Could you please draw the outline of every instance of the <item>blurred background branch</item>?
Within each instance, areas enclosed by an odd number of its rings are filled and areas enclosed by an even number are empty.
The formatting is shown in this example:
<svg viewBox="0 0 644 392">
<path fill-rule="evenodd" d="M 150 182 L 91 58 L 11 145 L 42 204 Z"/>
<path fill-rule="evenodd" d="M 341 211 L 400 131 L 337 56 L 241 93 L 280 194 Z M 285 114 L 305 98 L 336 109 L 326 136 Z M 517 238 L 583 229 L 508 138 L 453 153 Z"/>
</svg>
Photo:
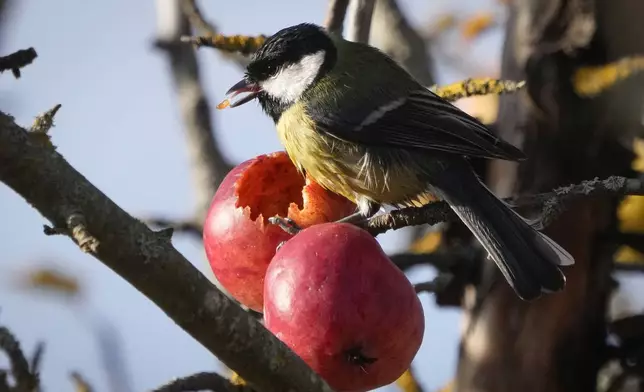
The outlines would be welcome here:
<svg viewBox="0 0 644 392">
<path fill-rule="evenodd" d="M 323 24 L 329 32 L 337 34 L 342 35 L 344 27 L 344 22 L 350 0 L 330 0 L 329 3 L 326 16 Z"/>
<path fill-rule="evenodd" d="M 188 0 L 157 0 L 157 34 L 156 45 L 167 57 L 171 75 L 184 124 L 183 128 L 189 157 L 195 197 L 195 206 L 193 215 L 186 220 L 193 222 L 192 227 L 201 227 L 211 200 L 219 184 L 231 168 L 231 164 L 227 161 L 216 140 L 212 116 L 212 110 L 205 93 L 194 48 L 181 42 L 181 36 L 191 35 L 190 23 L 186 12 L 199 27 L 212 34 L 215 28 L 202 17 L 194 1 Z M 150 218 L 152 223 L 171 223 L 164 219 Z"/>
<path fill-rule="evenodd" d="M 20 69 L 30 64 L 34 61 L 37 56 L 37 54 L 34 48 L 29 48 L 27 49 L 19 50 L 11 54 L 4 56 L 0 56 L 0 73 L 10 70 L 14 76 L 14 77 L 18 78 L 22 75 Z"/>
<path fill-rule="evenodd" d="M 7 327 L 0 326 L 0 352 L 4 352 L 9 360 L 10 369 L 6 370 L 0 369 L 0 391 L 23 392 L 28 392 L 35 391 L 40 387 L 40 383 L 38 375 L 38 369 L 30 366 L 17 339 Z M 9 381 L 7 380 L 7 376 L 11 377 L 13 381 L 13 385 L 9 385 Z"/>
<path fill-rule="evenodd" d="M 345 39 L 356 42 L 368 43 L 370 31 L 371 31 L 372 17 L 374 10 L 375 0 L 350 0 L 349 6 L 347 12 L 347 31 Z"/>
<path fill-rule="evenodd" d="M 396 0 L 376 0 L 369 38 L 369 43 L 386 53 L 400 64 L 421 83 L 427 86 L 433 85 L 436 81 L 432 76 L 433 67 L 429 51 L 429 45 L 411 25 L 402 12 Z"/>
</svg>

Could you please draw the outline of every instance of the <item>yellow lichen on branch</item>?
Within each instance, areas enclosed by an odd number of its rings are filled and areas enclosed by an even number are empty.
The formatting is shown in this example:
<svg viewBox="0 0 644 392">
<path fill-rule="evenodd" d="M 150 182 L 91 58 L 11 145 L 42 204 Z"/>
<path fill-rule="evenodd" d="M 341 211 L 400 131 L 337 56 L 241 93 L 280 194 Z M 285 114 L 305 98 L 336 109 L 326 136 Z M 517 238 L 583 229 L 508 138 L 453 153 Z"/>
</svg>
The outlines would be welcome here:
<svg viewBox="0 0 644 392">
<path fill-rule="evenodd" d="M 241 386 L 241 385 L 245 385 L 247 384 L 245 380 L 235 372 L 233 371 L 232 370 L 230 380 L 231 384 Z"/>
<path fill-rule="evenodd" d="M 572 78 L 573 87 L 577 95 L 584 97 L 591 97 L 595 96 L 619 82 L 634 74 L 644 70 L 644 56 L 636 56 L 621 59 L 615 62 L 599 66 L 583 67 L 576 70 Z"/>
<path fill-rule="evenodd" d="M 413 374 L 409 368 L 397 379 L 395 383 L 399 389 L 403 392 L 420 392 L 421 389 Z"/>
<path fill-rule="evenodd" d="M 452 102 L 462 98 L 474 96 L 493 94 L 496 95 L 515 92 L 525 86 L 525 81 L 512 81 L 486 78 L 481 79 L 467 79 L 463 81 L 443 86 L 431 86 L 430 90 L 446 100 Z"/>
<path fill-rule="evenodd" d="M 29 272 L 25 282 L 26 286 L 43 290 L 46 290 L 62 294 L 71 295 L 77 295 L 80 291 L 80 286 L 78 282 L 75 278 L 62 273 L 62 272 L 50 269 L 40 268 Z"/>
<path fill-rule="evenodd" d="M 495 16 L 491 13 L 487 12 L 478 14 L 464 21 L 461 27 L 461 35 L 465 40 L 470 41 L 476 38 L 486 31 L 493 27 L 496 23 Z"/>
<path fill-rule="evenodd" d="M 203 46 L 210 47 L 229 53 L 236 53 L 248 56 L 257 50 L 265 41 L 267 37 L 263 35 L 256 36 L 236 35 L 227 35 L 218 34 L 210 36 L 186 37 L 182 37 L 182 41 L 191 43 L 199 47 Z"/>
<path fill-rule="evenodd" d="M 437 391 L 440 392 L 452 392 L 454 384 L 454 380 L 450 380 L 447 384 Z"/>
<path fill-rule="evenodd" d="M 445 32 L 455 27 L 457 23 L 456 17 L 452 14 L 447 14 L 437 17 L 432 26 L 431 26 L 427 35 L 430 37 L 436 37 Z"/>
<path fill-rule="evenodd" d="M 50 129 L 54 126 L 54 118 L 57 113 L 62 106 L 63 105 L 57 104 L 51 109 L 47 111 L 36 117 L 33 124 L 29 130 L 31 139 L 39 144 L 54 148 L 49 133 Z"/>
<path fill-rule="evenodd" d="M 620 204 L 618 208 L 619 231 L 626 233 L 644 234 L 644 196 L 627 196 Z M 614 259 L 619 263 L 644 263 L 644 254 L 628 246 L 623 246 L 618 249 Z M 633 163 L 633 169 L 644 174 L 644 139 L 636 139 L 633 146 L 637 158 Z"/>
</svg>

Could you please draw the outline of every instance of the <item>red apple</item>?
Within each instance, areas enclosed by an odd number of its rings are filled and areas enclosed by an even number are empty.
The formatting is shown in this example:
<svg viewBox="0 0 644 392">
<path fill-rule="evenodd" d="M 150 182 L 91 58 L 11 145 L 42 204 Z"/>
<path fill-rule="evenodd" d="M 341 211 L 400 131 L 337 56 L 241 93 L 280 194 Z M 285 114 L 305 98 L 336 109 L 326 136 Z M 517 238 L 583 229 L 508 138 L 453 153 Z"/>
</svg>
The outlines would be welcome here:
<svg viewBox="0 0 644 392">
<path fill-rule="evenodd" d="M 203 235 L 206 254 L 215 276 L 222 285 L 236 300 L 254 310 L 261 311 L 263 306 L 263 285 L 265 272 L 278 244 L 291 236 L 276 226 L 269 224 L 267 219 L 276 215 L 293 219 L 300 227 L 306 227 L 314 224 L 337 220 L 355 211 L 355 205 L 344 198 L 327 191 L 311 180 L 300 175 L 285 152 L 278 152 L 256 157 L 242 163 L 229 172 L 219 187 L 213 199 L 205 221 Z"/>
<path fill-rule="evenodd" d="M 403 273 L 391 262 L 377 242 L 369 233 L 351 224 L 337 223 L 325 223 L 305 229 L 289 240 L 279 249 L 268 268 L 264 288 L 264 325 L 296 353 L 337 391 L 367 391 L 393 382 L 409 367 L 421 344 L 424 331 L 424 316 L 422 307 L 413 287 Z"/>
</svg>

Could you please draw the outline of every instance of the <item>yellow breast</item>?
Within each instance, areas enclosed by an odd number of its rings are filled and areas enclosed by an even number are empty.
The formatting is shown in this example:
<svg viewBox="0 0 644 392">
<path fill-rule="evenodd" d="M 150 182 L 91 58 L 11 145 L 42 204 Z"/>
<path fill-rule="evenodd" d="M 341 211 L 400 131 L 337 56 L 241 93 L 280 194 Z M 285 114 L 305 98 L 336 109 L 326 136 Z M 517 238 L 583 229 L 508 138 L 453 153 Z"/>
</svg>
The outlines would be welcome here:
<svg viewBox="0 0 644 392">
<path fill-rule="evenodd" d="M 421 169 L 414 162 L 418 161 L 410 152 L 397 149 L 368 147 L 343 141 L 333 137 L 316 131 L 315 125 L 305 114 L 303 105 L 299 102 L 283 113 L 277 125 L 278 135 L 291 159 L 300 171 L 305 171 L 322 186 L 355 202 L 358 197 L 365 197 L 378 203 L 396 205 L 419 205 L 427 202 L 425 182 L 419 179 Z"/>
</svg>

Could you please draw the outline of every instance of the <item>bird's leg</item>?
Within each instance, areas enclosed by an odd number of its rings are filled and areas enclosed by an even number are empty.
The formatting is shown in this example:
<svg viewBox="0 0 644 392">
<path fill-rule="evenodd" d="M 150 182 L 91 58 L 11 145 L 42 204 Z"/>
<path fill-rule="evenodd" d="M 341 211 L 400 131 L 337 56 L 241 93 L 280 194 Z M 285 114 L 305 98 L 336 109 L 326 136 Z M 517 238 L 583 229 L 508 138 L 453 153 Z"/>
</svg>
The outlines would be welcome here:
<svg viewBox="0 0 644 392">
<path fill-rule="evenodd" d="M 288 233 L 292 235 L 299 233 L 302 229 L 291 219 L 287 217 L 274 216 L 268 219 L 269 223 L 279 226 L 283 230 Z"/>
<path fill-rule="evenodd" d="M 336 221 L 336 223 L 352 223 L 350 224 L 360 225 L 366 222 L 374 215 L 379 211 L 380 205 L 370 200 L 363 198 L 357 198 L 358 211 L 350 215 Z"/>
</svg>

